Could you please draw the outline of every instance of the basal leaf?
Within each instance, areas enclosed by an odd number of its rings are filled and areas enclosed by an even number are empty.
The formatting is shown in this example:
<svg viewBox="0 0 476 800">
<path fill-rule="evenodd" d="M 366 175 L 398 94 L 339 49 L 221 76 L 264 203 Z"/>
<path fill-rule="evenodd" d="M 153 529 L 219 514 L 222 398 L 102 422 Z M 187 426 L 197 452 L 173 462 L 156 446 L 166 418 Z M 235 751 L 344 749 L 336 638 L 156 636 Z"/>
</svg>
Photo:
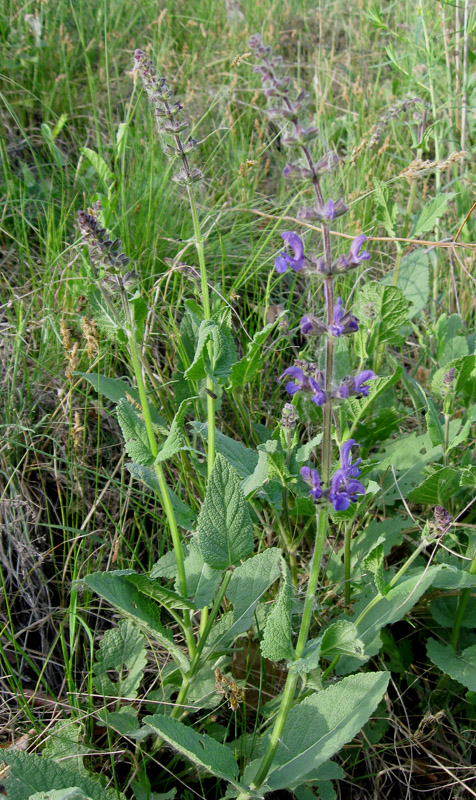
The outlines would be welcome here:
<svg viewBox="0 0 476 800">
<path fill-rule="evenodd" d="M 100 643 L 93 666 L 93 680 L 96 690 L 105 696 L 120 697 L 135 699 L 142 679 L 147 661 L 144 636 L 130 620 L 125 620 L 116 628 L 106 631 Z M 111 670 L 118 674 L 118 680 L 113 682 L 107 673 Z"/>
<path fill-rule="evenodd" d="M 146 630 L 151 636 L 159 641 L 169 652 L 178 664 L 184 671 L 188 671 L 190 665 L 184 653 L 172 640 L 170 634 L 162 625 L 160 618 L 160 607 L 150 598 L 141 593 L 126 577 L 135 573 L 131 570 L 104 572 L 98 572 L 87 576 L 82 580 L 86 585 Z"/>
<path fill-rule="evenodd" d="M 430 659 L 437 667 L 470 690 L 476 692 L 476 645 L 466 648 L 461 654 L 457 654 L 451 645 L 444 644 L 434 639 L 430 639 L 427 643 L 427 652 Z"/>
<path fill-rule="evenodd" d="M 231 751 L 226 747 L 206 734 L 199 734 L 190 727 L 175 719 L 159 715 L 153 715 L 144 717 L 144 722 L 148 725 L 175 749 L 195 764 L 222 779 L 235 783 L 238 772 L 238 766 Z"/>
<path fill-rule="evenodd" d="M 242 490 L 239 476 L 223 456 L 217 454 L 207 487 L 205 498 L 198 520 L 197 542 L 204 560 L 215 569 L 223 569 L 236 564 L 242 559 L 249 555 L 253 548 L 253 529 L 248 507 Z"/>
<path fill-rule="evenodd" d="M 390 674 L 385 672 L 352 675 L 324 690 L 306 698 L 290 711 L 276 753 L 267 782 L 270 790 L 285 789 L 329 759 L 356 735 L 369 718 L 383 696 L 388 684 Z"/>
</svg>

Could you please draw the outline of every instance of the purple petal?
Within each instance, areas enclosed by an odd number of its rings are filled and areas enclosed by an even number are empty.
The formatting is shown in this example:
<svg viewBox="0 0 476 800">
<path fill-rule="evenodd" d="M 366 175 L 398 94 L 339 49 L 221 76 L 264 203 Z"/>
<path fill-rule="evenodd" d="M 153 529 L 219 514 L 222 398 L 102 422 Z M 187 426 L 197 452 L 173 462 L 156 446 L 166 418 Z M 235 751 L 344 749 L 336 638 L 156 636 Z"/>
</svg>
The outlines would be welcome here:
<svg viewBox="0 0 476 800">
<path fill-rule="evenodd" d="M 377 375 L 371 370 L 364 370 L 356 375 L 353 382 L 353 387 L 354 391 L 362 392 L 365 389 L 367 389 L 367 395 L 368 393 L 368 387 L 363 386 L 364 383 L 369 380 L 376 379 Z"/>
<path fill-rule="evenodd" d="M 275 260 L 275 268 L 278 273 L 285 273 L 288 267 L 288 263 L 291 259 L 288 255 L 284 253 L 280 253 Z"/>
<path fill-rule="evenodd" d="M 295 367 L 290 367 L 286 369 L 278 379 L 279 383 L 285 375 L 289 375 L 297 380 L 302 383 L 304 383 L 306 379 L 304 372 L 299 367 L 293 366 Z"/>
<path fill-rule="evenodd" d="M 332 221 L 335 217 L 335 207 L 334 202 L 330 199 L 329 199 L 324 207 L 323 212 L 323 216 L 327 219 Z"/>
<path fill-rule="evenodd" d="M 289 393 L 287 394 L 293 395 L 299 391 L 299 390 L 303 387 L 293 382 L 289 382 L 285 384 L 285 390 Z"/>
<path fill-rule="evenodd" d="M 300 473 L 301 477 L 307 482 L 310 482 L 311 478 L 311 469 L 305 466 L 301 468 Z"/>
<path fill-rule="evenodd" d="M 350 505 L 350 498 L 344 493 L 333 496 L 329 495 L 330 499 L 334 506 L 335 511 L 340 511 L 347 510 Z"/>
<path fill-rule="evenodd" d="M 300 324 L 300 329 L 302 334 L 305 335 L 310 333 L 313 329 L 313 325 L 311 317 L 307 315 L 301 319 Z"/>
<path fill-rule="evenodd" d="M 370 253 L 364 251 L 359 254 L 360 248 L 367 238 L 365 235 L 361 234 L 353 240 L 350 249 L 350 259 L 352 264 L 357 265 L 362 261 L 370 259 Z"/>
</svg>

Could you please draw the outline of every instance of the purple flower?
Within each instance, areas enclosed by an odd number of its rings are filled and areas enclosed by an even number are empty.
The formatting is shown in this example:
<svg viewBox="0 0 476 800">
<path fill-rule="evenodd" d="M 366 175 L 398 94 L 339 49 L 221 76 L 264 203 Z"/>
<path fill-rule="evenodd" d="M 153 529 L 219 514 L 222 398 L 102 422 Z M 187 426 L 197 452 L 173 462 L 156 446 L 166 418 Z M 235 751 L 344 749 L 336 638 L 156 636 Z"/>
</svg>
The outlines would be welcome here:
<svg viewBox="0 0 476 800">
<path fill-rule="evenodd" d="M 314 205 L 313 207 L 305 207 L 298 210 L 298 219 L 313 220 L 319 220 L 324 223 L 328 223 L 332 221 L 336 218 L 344 214 L 348 211 L 348 207 L 344 203 L 342 199 L 340 199 L 335 202 L 331 199 L 323 206 Z"/>
<path fill-rule="evenodd" d="M 333 318 L 333 323 L 330 327 L 330 331 L 334 337 L 338 337 L 343 334 L 357 332 L 359 327 L 358 319 L 349 312 L 344 312 L 342 299 L 338 298 L 334 307 Z"/>
<path fill-rule="evenodd" d="M 369 380 L 376 379 L 377 375 L 371 370 L 364 370 L 356 375 L 353 380 L 352 389 L 354 393 L 363 395 L 364 396 L 368 396 L 369 392 L 369 387 L 364 384 Z"/>
<path fill-rule="evenodd" d="M 353 240 L 350 248 L 350 252 L 348 257 L 351 264 L 353 265 L 357 265 L 362 261 L 370 259 L 370 254 L 368 251 L 364 251 L 360 254 L 360 250 L 363 244 L 367 239 L 366 235 L 361 234 Z"/>
<path fill-rule="evenodd" d="M 325 383 L 322 373 L 310 364 L 310 370 L 314 370 L 314 375 L 305 373 L 303 369 L 297 366 L 287 368 L 279 378 L 280 382 L 284 376 L 289 375 L 293 380 L 286 383 L 285 387 L 287 392 L 292 396 L 299 391 L 304 391 L 313 395 L 311 399 L 316 405 L 321 406 L 326 402 L 326 394 L 320 383 Z"/>
<path fill-rule="evenodd" d="M 278 273 L 284 273 L 289 266 L 295 271 L 301 271 L 304 267 L 304 249 L 303 244 L 299 236 L 293 232 L 286 231 L 281 235 L 286 245 L 287 245 L 293 250 L 293 258 L 285 251 L 281 251 L 275 261 L 275 267 Z"/>
<path fill-rule="evenodd" d="M 322 497 L 323 492 L 321 488 L 319 475 L 317 470 L 306 467 L 302 467 L 300 471 L 301 476 L 311 487 L 309 494 L 312 498 L 316 500 Z"/>
<path fill-rule="evenodd" d="M 320 335 L 326 331 L 326 325 L 320 320 L 313 315 L 305 315 L 300 322 L 300 327 L 302 335 Z"/>
<path fill-rule="evenodd" d="M 328 497 L 334 506 L 335 511 L 347 510 L 351 502 L 355 502 L 359 495 L 365 495 L 365 489 L 361 483 L 355 479 L 361 474 L 358 466 L 361 462 L 360 458 L 353 462 L 351 452 L 354 446 L 360 447 L 356 443 L 354 439 L 350 439 L 341 447 L 341 468 L 338 469 L 332 478 Z"/>
</svg>

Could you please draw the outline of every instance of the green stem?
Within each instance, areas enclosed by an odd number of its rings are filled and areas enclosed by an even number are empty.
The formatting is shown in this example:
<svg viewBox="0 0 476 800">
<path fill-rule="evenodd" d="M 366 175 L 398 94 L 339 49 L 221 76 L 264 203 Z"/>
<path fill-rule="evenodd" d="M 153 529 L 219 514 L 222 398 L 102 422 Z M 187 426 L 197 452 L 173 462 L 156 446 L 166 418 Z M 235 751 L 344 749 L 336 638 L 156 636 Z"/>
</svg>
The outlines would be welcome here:
<svg viewBox="0 0 476 800">
<path fill-rule="evenodd" d="M 465 588 L 461 593 L 459 598 L 456 616 L 450 640 L 451 646 L 456 650 L 458 644 L 459 634 L 464 616 L 471 592 L 471 588 Z M 469 569 L 469 574 L 473 575 L 476 574 L 476 551 Z"/>
<path fill-rule="evenodd" d="M 351 565 L 351 528 L 350 524 L 346 524 L 345 527 L 344 552 L 344 584 L 345 602 L 346 606 L 349 606 L 351 602 L 351 585 L 350 581 Z"/>
<path fill-rule="evenodd" d="M 199 221 L 194 193 L 191 184 L 187 188 L 194 230 L 196 247 L 198 256 L 200 272 L 202 300 L 205 320 L 211 320 L 211 310 L 206 266 L 204 252 L 204 244 Z M 214 384 L 212 379 L 208 377 L 206 383 L 208 435 L 207 444 L 208 448 L 207 455 L 208 477 L 210 477 L 213 467 L 215 456 L 216 447 L 215 440 L 215 399 Z M 212 359 L 212 345 L 209 341 L 208 348 L 209 358 Z"/>
<path fill-rule="evenodd" d="M 156 459 L 159 450 L 154 430 L 144 382 L 134 329 L 127 297 L 122 293 L 123 306 L 126 317 L 126 332 L 132 364 L 134 371 L 140 398 L 141 407 L 147 434 L 149 445 L 152 455 Z M 160 462 L 154 461 L 154 469 L 159 486 L 161 502 L 170 528 L 176 561 L 180 591 L 183 597 L 187 597 L 187 586 L 182 545 L 182 541 L 171 502 L 163 468 Z M 185 609 L 184 614 L 184 629 L 186 641 L 190 657 L 193 657 L 196 651 L 196 646 L 192 630 L 191 613 Z"/>
<path fill-rule="evenodd" d="M 307 641 L 318 582 L 326 535 L 328 519 L 327 510 L 323 508 L 317 512 L 317 531 L 316 542 L 312 560 L 310 573 L 299 634 L 294 656 L 294 661 L 301 658 Z M 258 788 L 265 780 L 270 768 L 290 710 L 292 706 L 299 673 L 291 669 L 288 673 L 279 710 L 265 755 L 255 778 L 251 786 L 252 790 Z"/>
</svg>

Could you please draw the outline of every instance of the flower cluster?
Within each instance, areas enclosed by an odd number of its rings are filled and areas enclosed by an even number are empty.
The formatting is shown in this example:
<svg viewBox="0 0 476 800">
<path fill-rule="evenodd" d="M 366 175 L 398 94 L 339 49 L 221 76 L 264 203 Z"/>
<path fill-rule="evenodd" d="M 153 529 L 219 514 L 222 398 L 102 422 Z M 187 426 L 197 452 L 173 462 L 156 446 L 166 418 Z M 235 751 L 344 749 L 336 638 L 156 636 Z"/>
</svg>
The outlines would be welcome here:
<svg viewBox="0 0 476 800">
<path fill-rule="evenodd" d="M 148 96 L 154 106 L 157 128 L 160 135 L 170 136 L 174 144 L 165 143 L 163 148 L 166 155 L 180 159 L 182 163 L 180 169 L 173 176 L 173 180 L 177 183 L 186 185 L 203 179 L 203 174 L 198 168 L 190 166 L 187 155 L 197 148 L 198 141 L 191 137 L 184 141 L 180 137 L 181 132 L 187 128 L 189 124 L 186 120 L 178 119 L 183 107 L 179 101 L 172 104 L 168 103 L 173 94 L 164 77 L 159 78 L 155 67 L 142 50 L 137 49 L 134 54 L 134 69 L 140 76 Z"/>
<path fill-rule="evenodd" d="M 300 391 L 312 394 L 311 401 L 320 407 L 330 399 L 346 399 L 350 396 L 368 396 L 369 390 L 368 381 L 378 378 L 372 370 L 364 370 L 353 376 L 346 376 L 341 382 L 326 393 L 325 375 L 314 362 L 307 362 L 300 360 L 296 366 L 287 368 L 279 378 L 280 382 L 286 375 L 293 379 L 285 384 L 285 388 L 289 395 L 293 395 Z"/>
<path fill-rule="evenodd" d="M 329 151 L 316 161 L 308 146 L 320 133 L 314 126 L 302 126 L 298 116 L 309 100 L 304 91 L 292 96 L 290 76 L 280 77 L 282 59 L 273 56 L 271 48 L 264 45 L 260 35 L 256 34 L 247 42 L 260 62 L 253 70 L 260 75 L 268 105 L 267 113 L 271 119 L 282 121 L 281 141 L 284 146 L 300 150 L 300 160 L 288 162 L 282 174 L 287 178 L 304 180 L 313 186 L 314 205 L 298 209 L 298 219 L 320 222 L 322 234 L 322 253 L 316 256 L 305 254 L 302 240 L 295 231 L 285 231 L 282 235 L 284 246 L 275 258 L 275 269 L 280 275 L 289 270 L 319 277 L 324 284 L 325 312 L 322 319 L 309 313 L 302 317 L 300 324 L 301 333 L 305 336 L 326 336 L 325 366 L 302 360 L 284 370 L 279 380 L 286 380 L 285 387 L 288 394 L 293 396 L 300 392 L 310 395 L 313 403 L 323 409 L 322 466 L 323 486 L 318 470 L 305 466 L 301 468 L 301 476 L 311 487 L 309 493 L 314 500 L 328 499 L 336 511 L 345 510 L 361 496 L 365 496 L 365 489 L 358 479 L 360 458 L 352 462 L 352 447 L 358 446 L 352 438 L 342 446 L 340 454 L 341 465 L 331 477 L 332 419 L 332 402 L 346 400 L 352 396 L 363 397 L 369 394 L 369 382 L 378 376 L 371 370 L 364 370 L 335 382 L 333 372 L 335 339 L 356 333 L 359 329 L 359 320 L 345 307 L 341 296 L 334 300 L 335 295 L 333 283 L 337 275 L 359 266 L 370 258 L 370 253 L 363 248 L 367 237 L 361 233 L 352 240 L 349 251 L 333 257 L 329 225 L 349 210 L 342 198 L 335 199 L 325 198 L 320 183 L 321 176 L 335 168 L 339 160 L 335 153 Z"/>
<path fill-rule="evenodd" d="M 102 268 L 104 275 L 101 280 L 107 284 L 111 290 L 119 291 L 123 289 L 127 291 L 134 287 L 138 277 L 137 272 L 126 269 L 131 261 L 122 251 L 122 242 L 117 238 L 112 241 L 106 229 L 100 225 L 95 215 L 99 210 L 97 203 L 93 208 L 86 211 L 80 210 L 77 216 L 79 229 L 84 243 L 88 245 L 90 261 L 93 266 Z"/>
<path fill-rule="evenodd" d="M 365 496 L 365 489 L 361 482 L 356 479 L 360 476 L 360 470 L 358 466 L 361 462 L 360 458 L 352 462 L 352 448 L 360 446 L 353 439 L 349 439 L 342 447 L 340 452 L 341 466 L 333 475 L 328 489 L 322 490 L 318 471 L 305 466 L 300 471 L 301 476 L 311 487 L 309 494 L 315 501 L 324 497 L 333 505 L 335 511 L 342 511 L 348 509 L 351 502 L 356 502 L 359 496 Z"/>
<path fill-rule="evenodd" d="M 285 244 L 291 248 L 293 255 L 289 255 L 286 250 L 281 250 L 275 260 L 275 268 L 278 273 L 284 273 L 289 267 L 297 272 L 306 268 L 323 279 L 359 266 L 364 261 L 370 259 L 370 252 L 361 249 L 367 237 L 361 233 L 352 242 L 349 252 L 341 255 L 329 266 L 323 258 L 308 257 L 304 253 L 304 245 L 298 234 L 287 230 L 281 234 Z"/>
</svg>

